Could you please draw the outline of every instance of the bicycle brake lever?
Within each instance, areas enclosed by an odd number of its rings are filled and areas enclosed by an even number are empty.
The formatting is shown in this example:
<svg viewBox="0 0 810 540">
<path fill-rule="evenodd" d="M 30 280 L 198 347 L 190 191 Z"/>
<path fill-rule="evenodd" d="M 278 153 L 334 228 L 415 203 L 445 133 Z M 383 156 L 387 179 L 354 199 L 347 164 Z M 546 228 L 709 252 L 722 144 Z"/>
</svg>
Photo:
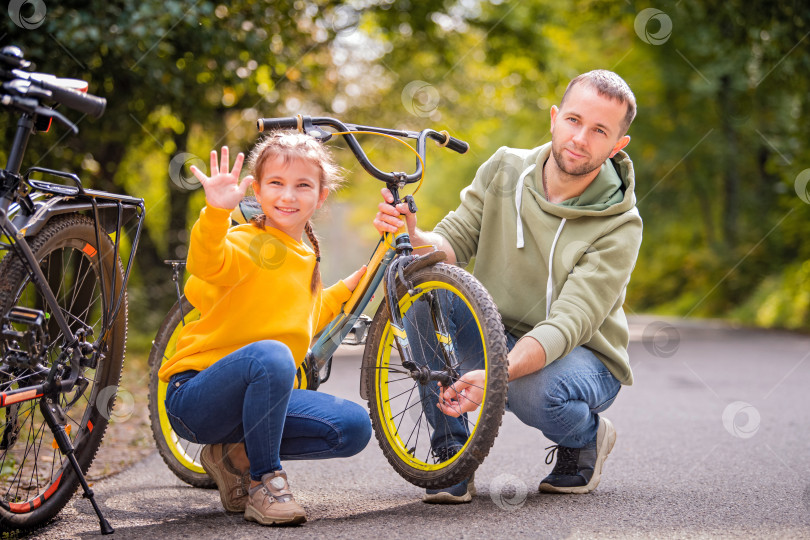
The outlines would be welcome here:
<svg viewBox="0 0 810 540">
<path fill-rule="evenodd" d="M 332 134 L 320 128 L 315 126 L 312 122 L 311 117 L 307 116 L 303 118 L 303 129 L 304 133 L 311 136 L 320 142 L 324 143 L 330 140 L 332 136 Z"/>
<path fill-rule="evenodd" d="M 416 213 L 417 211 L 417 207 L 414 199 L 412 195 L 408 195 L 403 198 L 403 201 L 407 203 L 409 211 L 412 213 Z"/>
<path fill-rule="evenodd" d="M 59 112 L 53 109 L 49 108 L 41 107 L 37 107 L 35 112 L 39 115 L 48 116 L 54 118 L 58 120 L 76 134 L 79 132 L 78 127 L 74 124 L 67 118 Z"/>
</svg>

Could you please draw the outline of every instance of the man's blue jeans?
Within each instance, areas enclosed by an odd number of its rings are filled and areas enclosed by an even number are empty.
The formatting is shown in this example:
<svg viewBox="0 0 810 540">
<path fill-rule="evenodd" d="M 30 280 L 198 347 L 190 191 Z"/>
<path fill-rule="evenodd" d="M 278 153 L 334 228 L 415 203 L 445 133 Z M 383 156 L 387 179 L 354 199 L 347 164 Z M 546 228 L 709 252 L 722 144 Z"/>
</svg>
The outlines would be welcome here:
<svg viewBox="0 0 810 540">
<path fill-rule="evenodd" d="M 538 429 L 554 443 L 571 448 L 581 448 L 595 440 L 599 422 L 598 414 L 610 407 L 622 386 L 593 352 L 584 347 L 577 347 L 566 356 L 550 363 L 540 370 L 509 383 L 507 409 L 513 413 L 524 423 Z M 459 363 L 461 373 L 483 368 L 483 347 L 479 332 L 469 309 L 459 297 L 442 292 L 438 296 Z M 468 437 L 466 417 L 457 419 L 443 414 L 436 406 L 438 395 L 436 382 L 420 387 L 420 396 L 425 414 L 434 431 L 430 439 L 433 450 L 462 446 Z M 439 348 L 426 302 L 416 302 L 408 313 L 405 322 L 405 327 L 417 364 L 429 364 L 433 370 L 443 369 L 443 356 Z M 507 333 L 507 346 L 510 351 L 519 339 Z"/>
<path fill-rule="evenodd" d="M 296 368 L 290 349 L 279 341 L 265 340 L 248 345 L 226 356 L 201 372 L 187 371 L 174 375 L 170 381 L 165 400 L 166 410 L 173 429 L 181 437 L 200 444 L 235 443 L 244 441 L 250 464 L 251 479 L 258 480 L 265 474 L 281 469 L 281 460 L 321 459 L 353 456 L 365 447 L 371 436 L 370 420 L 365 408 L 355 403 L 320 392 L 293 389 Z"/>
</svg>

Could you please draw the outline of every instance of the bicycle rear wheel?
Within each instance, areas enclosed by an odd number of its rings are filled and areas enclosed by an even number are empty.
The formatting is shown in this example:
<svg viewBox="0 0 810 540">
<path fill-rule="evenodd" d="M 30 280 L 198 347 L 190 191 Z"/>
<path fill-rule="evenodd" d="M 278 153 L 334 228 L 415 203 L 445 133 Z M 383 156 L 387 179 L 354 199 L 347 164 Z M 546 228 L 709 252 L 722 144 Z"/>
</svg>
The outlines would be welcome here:
<svg viewBox="0 0 810 540">
<path fill-rule="evenodd" d="M 75 456 L 84 474 L 89 469 L 104 435 L 117 390 L 125 349 L 127 314 L 126 294 L 122 300 L 120 311 L 104 336 L 101 280 L 105 281 L 109 304 L 114 280 L 119 289 L 123 282 L 123 270 L 119 261 L 113 260 L 113 243 L 106 234 L 99 234 L 100 246 L 96 240 L 94 220 L 86 216 L 69 214 L 54 218 L 29 243 L 72 331 L 82 328 L 92 330 L 93 339 L 103 338 L 95 367 L 88 365 L 82 370 L 87 387 L 76 386 L 69 394 L 59 394 L 59 402 L 65 413 L 66 429 L 75 449 Z M 2 409 L 0 433 L 0 528 L 4 531 L 37 527 L 53 517 L 65 506 L 77 488 L 79 480 L 69 462 L 61 453 L 40 410 L 42 398 L 9 405 Z M 66 346 L 66 340 L 54 320 L 39 288 L 32 282 L 23 261 L 13 252 L 8 252 L 0 263 L 0 310 L 4 323 L 23 333 L 27 328 L 8 321 L 7 314 L 11 308 L 21 306 L 45 312 L 48 340 L 41 342 L 45 348 L 43 367 L 50 368 Z M 7 391 L 42 382 L 41 377 L 17 362 L 8 359 L 9 341 L 3 339 L 3 361 L 0 367 L 0 389 Z M 26 354 L 32 353 L 29 345 L 21 344 Z"/>
<path fill-rule="evenodd" d="M 436 371 L 448 370 L 446 348 L 450 346 L 457 361 L 454 379 L 473 369 L 484 369 L 483 399 L 477 410 L 455 419 L 440 412 L 435 406 L 438 386 L 435 381 L 421 381 L 404 366 L 394 336 L 386 301 L 381 305 L 372 322 L 363 359 L 363 374 L 373 428 L 383 453 L 397 472 L 412 484 L 427 488 L 447 487 L 470 477 L 489 452 L 499 428 L 504 410 L 507 390 L 507 348 L 503 326 L 497 309 L 488 293 L 474 277 L 460 268 L 445 264 L 435 264 L 405 275 L 414 285 L 410 291 L 400 284 L 398 288 L 398 303 L 408 340 L 418 368 Z"/>
<path fill-rule="evenodd" d="M 171 427 L 165 408 L 165 400 L 168 383 L 159 380 L 158 373 L 163 363 L 173 356 L 176 350 L 176 344 L 181 330 L 186 323 L 199 319 L 200 313 L 184 296 L 171 309 L 164 320 L 155 338 L 149 358 L 150 373 L 149 378 L 149 407 L 151 428 L 161 457 L 172 472 L 179 478 L 192 486 L 204 488 L 215 488 L 216 484 L 212 478 L 207 475 L 200 461 L 200 456 L 203 446 L 180 437 Z"/>
</svg>

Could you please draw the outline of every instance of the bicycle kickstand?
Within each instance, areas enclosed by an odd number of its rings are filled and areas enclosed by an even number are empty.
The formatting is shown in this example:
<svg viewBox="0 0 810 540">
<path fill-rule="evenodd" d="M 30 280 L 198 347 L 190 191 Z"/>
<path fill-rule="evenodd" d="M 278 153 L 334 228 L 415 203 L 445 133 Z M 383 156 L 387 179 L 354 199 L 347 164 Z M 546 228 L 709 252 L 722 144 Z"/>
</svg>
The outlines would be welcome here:
<svg viewBox="0 0 810 540">
<path fill-rule="evenodd" d="M 51 398 L 47 398 L 40 401 L 40 409 L 46 421 L 53 433 L 55 439 L 62 454 L 66 456 L 73 468 L 79 480 L 83 490 L 83 497 L 90 500 L 94 510 L 99 519 L 100 530 L 102 535 L 108 535 L 114 533 L 114 530 L 109 523 L 103 516 L 95 500 L 93 491 L 89 486 L 74 454 L 74 448 L 64 429 L 64 421 L 60 423 L 56 417 L 64 417 L 62 412 L 57 403 Z"/>
</svg>

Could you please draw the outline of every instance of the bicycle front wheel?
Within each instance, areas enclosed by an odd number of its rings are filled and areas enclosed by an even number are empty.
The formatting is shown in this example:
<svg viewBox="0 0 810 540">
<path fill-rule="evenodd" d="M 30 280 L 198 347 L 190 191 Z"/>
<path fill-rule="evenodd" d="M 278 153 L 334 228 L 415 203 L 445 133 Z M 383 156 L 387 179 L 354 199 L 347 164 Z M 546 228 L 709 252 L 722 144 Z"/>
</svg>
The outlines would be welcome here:
<svg viewBox="0 0 810 540">
<path fill-rule="evenodd" d="M 75 449 L 75 456 L 83 473 L 87 472 L 96 454 L 106 429 L 117 390 L 125 349 L 127 314 L 126 294 L 122 299 L 120 311 L 107 329 L 103 328 L 105 305 L 123 284 L 123 270 L 119 260 L 114 260 L 112 242 L 106 234 L 100 233 L 98 245 L 94 220 L 86 216 L 70 214 L 54 217 L 29 243 L 72 332 L 85 329 L 89 341 L 101 338 L 95 366 L 85 365 L 80 382 L 70 393 L 60 393 L 58 398 L 65 415 L 65 429 Z M 40 410 L 43 398 L 9 405 L 2 409 L 0 432 L 0 530 L 32 529 L 48 521 L 66 505 L 78 486 L 79 480 L 68 460 L 63 456 Z M 17 306 L 43 311 L 46 317 L 43 325 L 46 335 L 32 341 L 22 340 L 17 344 L 3 339 L 3 365 L 0 371 L 0 389 L 8 391 L 42 382 L 42 375 L 18 360 L 10 361 L 9 347 L 17 349 L 22 345 L 24 358 L 42 356 L 40 364 L 49 370 L 67 345 L 66 338 L 55 322 L 40 290 L 31 280 L 26 266 L 16 253 L 9 251 L 0 263 L 0 310 L 4 323 L 18 332 L 27 333 L 32 328 L 9 321 L 8 311 Z M 106 286 L 106 299 L 102 294 L 102 279 Z"/>
<path fill-rule="evenodd" d="M 168 467 L 178 478 L 195 487 L 208 488 L 216 487 L 214 480 L 207 475 L 200 461 L 200 456 L 203 446 L 180 437 L 172 428 L 166 413 L 165 400 L 168 383 L 159 380 L 158 373 L 163 363 L 174 355 L 179 334 L 185 324 L 199 319 L 200 313 L 184 296 L 171 309 L 164 320 L 155 338 L 149 358 L 149 407 L 151 428 L 159 453 Z"/>
<path fill-rule="evenodd" d="M 501 318 L 493 301 L 482 285 L 470 274 L 460 268 L 445 264 L 436 264 L 405 275 L 412 285 L 410 291 L 400 284 L 398 292 L 398 305 L 417 370 L 449 373 L 453 381 L 469 371 L 482 370 L 484 375 L 483 397 L 477 410 L 455 418 L 444 414 L 437 408 L 438 386 L 436 380 L 427 380 L 404 366 L 395 338 L 386 301 L 380 306 L 371 325 L 363 359 L 363 374 L 373 428 L 385 456 L 397 472 L 412 484 L 427 488 L 447 487 L 470 477 L 488 453 L 497 435 L 505 406 L 507 387 L 507 346 Z"/>
</svg>

